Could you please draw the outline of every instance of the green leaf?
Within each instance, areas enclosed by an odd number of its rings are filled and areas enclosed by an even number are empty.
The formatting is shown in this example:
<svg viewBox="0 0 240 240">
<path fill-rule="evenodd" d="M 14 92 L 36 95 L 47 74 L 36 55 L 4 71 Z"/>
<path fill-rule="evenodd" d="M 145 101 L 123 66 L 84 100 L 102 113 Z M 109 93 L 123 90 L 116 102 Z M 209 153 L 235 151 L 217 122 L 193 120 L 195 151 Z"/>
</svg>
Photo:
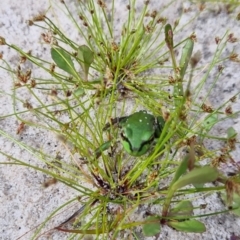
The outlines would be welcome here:
<svg viewBox="0 0 240 240">
<path fill-rule="evenodd" d="M 184 232 L 202 233 L 206 231 L 206 229 L 205 225 L 201 222 L 194 219 L 189 219 L 191 220 L 180 221 L 182 222 L 174 221 L 169 221 L 168 224 L 171 227 L 179 231 Z"/>
<path fill-rule="evenodd" d="M 72 60 L 71 57 L 71 55 L 64 50 L 60 48 L 51 48 L 51 54 L 52 58 L 58 67 L 63 70 L 72 75 L 76 75 L 76 71 Z"/>
<path fill-rule="evenodd" d="M 214 168 L 209 166 L 205 166 L 200 168 L 194 169 L 182 177 L 176 182 L 173 185 L 173 189 L 178 189 L 190 184 L 203 184 L 209 182 L 215 181 L 217 178 L 219 174 L 217 170 L 217 169 Z"/>
<path fill-rule="evenodd" d="M 211 114 L 204 119 L 206 120 L 204 120 L 202 125 L 203 129 L 207 132 L 209 132 L 212 127 L 218 122 L 218 114 L 214 113 L 216 114 Z"/>
<path fill-rule="evenodd" d="M 169 49 L 172 50 L 173 48 L 173 33 L 172 28 L 170 24 L 167 24 L 165 27 L 165 41 Z"/>
<path fill-rule="evenodd" d="M 74 92 L 74 94 L 78 97 L 83 95 L 84 93 L 84 89 L 82 88 L 77 88 Z"/>
<path fill-rule="evenodd" d="M 172 184 L 176 182 L 184 173 L 185 175 L 188 165 L 189 156 L 187 156 L 189 155 L 185 156 L 183 160 L 180 164 L 175 173 L 174 179 L 172 180 Z"/>
<path fill-rule="evenodd" d="M 155 216 L 151 216 L 146 219 L 146 223 L 143 226 L 143 232 L 145 236 L 153 236 L 159 233 L 160 233 L 161 229 L 160 225 L 160 221 L 159 217 Z"/>
<path fill-rule="evenodd" d="M 240 197 L 237 193 L 233 193 L 233 197 L 232 199 L 231 206 L 233 210 L 231 210 L 232 213 L 238 216 L 240 216 Z M 222 192 L 221 195 L 221 197 L 223 201 L 226 204 L 224 205 L 228 205 L 227 201 L 227 197 L 226 192 Z"/>
<path fill-rule="evenodd" d="M 227 137 L 228 139 L 235 138 L 237 134 L 237 133 L 233 127 L 229 127 L 227 130 Z"/>
<path fill-rule="evenodd" d="M 180 75 L 181 79 L 183 79 L 191 57 L 194 45 L 194 43 L 192 39 L 190 37 L 186 42 L 186 43 L 183 48 L 182 51 L 181 59 L 180 60 Z"/>
<path fill-rule="evenodd" d="M 193 206 L 191 202 L 189 201 L 182 201 L 179 203 L 171 209 L 168 215 L 169 217 L 173 217 L 174 215 L 174 219 L 186 219 L 190 217 L 188 216 L 192 216 L 193 212 Z"/>
<path fill-rule="evenodd" d="M 85 80 L 87 80 L 88 72 L 91 65 L 94 59 L 94 54 L 90 49 L 88 46 L 84 45 L 83 45 L 78 48 L 78 53 L 77 57 L 79 61 L 78 61 L 80 64 L 84 72 L 85 76 Z"/>
</svg>

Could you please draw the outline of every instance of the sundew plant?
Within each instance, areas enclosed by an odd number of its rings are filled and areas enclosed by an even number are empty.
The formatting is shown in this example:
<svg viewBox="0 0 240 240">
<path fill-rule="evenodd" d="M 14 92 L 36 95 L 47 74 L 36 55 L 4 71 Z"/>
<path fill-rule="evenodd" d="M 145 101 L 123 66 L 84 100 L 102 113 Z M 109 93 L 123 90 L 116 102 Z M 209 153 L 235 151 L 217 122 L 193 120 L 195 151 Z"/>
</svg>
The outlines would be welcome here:
<svg viewBox="0 0 240 240">
<path fill-rule="evenodd" d="M 32 154 L 37 161 L 30 163 L 14 156 L 11 152 L 0 150 L 5 160 L 0 167 L 16 165 L 32 168 L 51 177 L 45 186 L 60 182 L 75 190 L 76 196 L 52 212 L 46 220 L 30 233 L 33 240 L 43 236 L 64 232 L 66 239 L 83 239 L 88 235 L 93 235 L 94 239 L 124 239 L 128 236 L 137 239 L 148 236 L 157 236 L 166 225 L 177 231 L 199 233 L 205 232 L 206 228 L 201 218 L 231 211 L 240 216 L 240 198 L 240 166 L 234 156 L 239 145 L 238 134 L 233 126 L 226 127 L 221 134 L 215 129 L 227 120 L 239 117 L 239 112 L 234 110 L 239 100 L 239 93 L 235 92 L 231 97 L 214 106 L 210 104 L 210 99 L 216 94 L 215 87 L 222 78 L 224 67 L 239 63 L 238 54 L 233 50 L 238 40 L 228 29 L 222 36 L 211 36 L 215 43 L 215 51 L 208 63 L 203 65 L 201 60 L 202 52 L 194 49 L 198 38 L 197 34 L 188 30 L 189 25 L 206 11 L 210 11 L 212 5 L 192 3 L 191 7 L 197 10 L 195 16 L 188 15 L 192 8 L 181 8 L 181 14 L 173 21 L 168 19 L 166 13 L 173 1 L 158 9 L 149 1 L 130 1 L 126 4 L 122 3 L 126 13 L 124 19 L 117 19 L 117 1 L 60 1 L 59 9 L 69 17 L 72 30 L 78 33 L 78 40 L 70 38 L 51 18 L 48 10 L 26 21 L 30 28 L 38 28 L 47 57 L 41 58 L 31 48 L 24 50 L 8 41 L 7 36 L 0 36 L 0 44 L 15 50 L 19 57 L 19 62 L 15 64 L 6 61 L 3 52 L 1 66 L 12 78 L 12 92 L 3 94 L 12 98 L 13 113 L 1 116 L 2 122 L 14 117 L 19 123 L 16 134 L 22 134 L 30 129 L 40 129 L 55 136 L 58 142 L 63 146 L 61 152 L 50 152 L 29 142 L 19 140 L 4 129 L 0 128 L 1 137 L 18 145 L 21 150 Z M 225 205 L 219 212 L 205 212 L 203 205 L 195 205 L 195 200 L 217 192 L 220 193 Z M 61 212 L 74 202 L 78 202 L 79 210 L 72 213 L 53 228 L 49 229 L 47 224 L 54 218 L 61 218 Z M 223 169 L 227 166 L 235 170 L 229 174 Z M 233 51 L 227 54 L 225 50 L 230 45 Z"/>
</svg>

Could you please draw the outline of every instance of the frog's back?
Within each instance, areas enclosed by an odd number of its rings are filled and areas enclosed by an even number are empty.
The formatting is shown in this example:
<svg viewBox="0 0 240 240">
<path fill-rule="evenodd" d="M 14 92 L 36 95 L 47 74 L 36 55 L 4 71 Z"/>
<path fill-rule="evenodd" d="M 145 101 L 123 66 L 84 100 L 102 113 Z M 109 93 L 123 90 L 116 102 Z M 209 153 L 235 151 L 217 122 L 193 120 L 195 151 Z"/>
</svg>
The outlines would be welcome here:
<svg viewBox="0 0 240 240">
<path fill-rule="evenodd" d="M 125 125 L 125 133 L 132 144 L 132 149 L 137 149 L 141 148 L 142 143 L 148 141 L 154 137 L 155 129 L 155 117 L 149 114 L 145 111 L 140 111 L 138 112 L 134 113 L 131 117 L 126 120 Z"/>
</svg>

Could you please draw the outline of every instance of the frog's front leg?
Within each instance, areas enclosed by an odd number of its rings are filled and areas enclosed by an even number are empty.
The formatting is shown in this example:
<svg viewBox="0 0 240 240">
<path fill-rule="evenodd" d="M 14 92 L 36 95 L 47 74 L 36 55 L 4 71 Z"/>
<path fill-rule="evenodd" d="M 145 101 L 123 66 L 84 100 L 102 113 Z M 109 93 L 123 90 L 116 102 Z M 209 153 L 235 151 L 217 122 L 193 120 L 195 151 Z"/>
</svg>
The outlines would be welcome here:
<svg viewBox="0 0 240 240">
<path fill-rule="evenodd" d="M 112 121 L 108 123 L 104 126 L 103 131 L 105 131 L 111 127 L 109 126 L 113 126 L 116 125 L 117 127 L 121 126 L 122 123 L 126 121 L 128 117 L 126 116 L 122 117 L 118 117 L 110 120 Z"/>
<path fill-rule="evenodd" d="M 103 152 L 109 148 L 111 147 L 112 140 L 110 140 L 104 143 L 98 148 L 95 150 L 95 155 L 96 159 L 100 157 L 102 153 Z"/>
<path fill-rule="evenodd" d="M 118 128 L 121 124 L 121 123 L 126 121 L 127 117 L 119 117 L 117 118 L 111 119 L 111 122 L 108 123 L 104 126 L 103 131 L 105 131 L 110 128 L 110 126 L 118 125 L 117 126 Z M 95 151 L 95 156 L 96 158 L 100 157 L 101 153 L 105 151 L 106 150 L 111 147 L 112 143 L 112 140 L 110 140 L 104 143 L 98 148 Z"/>
</svg>

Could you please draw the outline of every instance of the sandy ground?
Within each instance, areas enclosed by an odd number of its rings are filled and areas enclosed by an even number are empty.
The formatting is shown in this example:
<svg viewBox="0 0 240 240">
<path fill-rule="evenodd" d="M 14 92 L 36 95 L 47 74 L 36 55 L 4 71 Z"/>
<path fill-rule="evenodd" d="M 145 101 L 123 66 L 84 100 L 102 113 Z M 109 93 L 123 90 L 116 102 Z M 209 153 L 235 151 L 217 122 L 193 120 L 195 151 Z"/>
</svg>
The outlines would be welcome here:
<svg viewBox="0 0 240 240">
<path fill-rule="evenodd" d="M 75 191 L 62 184 L 58 183 L 48 188 L 43 188 L 42 184 L 48 177 L 34 170 L 16 166 L 0 165 L 0 240 L 14 240 L 33 228 L 46 219 L 47 216 L 59 206 L 68 200 L 77 195 Z M 74 39 L 78 37 L 75 32 L 71 30 L 70 24 L 65 15 L 59 9 L 60 1 L 55 0 L 51 1 L 43 0 L 39 1 L 29 0 L 6 0 L 0 2 L 0 35 L 6 38 L 7 42 L 17 45 L 26 50 L 33 49 L 34 53 L 42 57 L 46 55 L 44 47 L 40 40 L 41 31 L 36 28 L 30 28 L 26 23 L 27 20 L 51 7 L 51 11 L 48 12 L 48 16 L 52 18 L 68 35 Z M 209 11 L 196 19 L 188 29 L 179 33 L 179 38 L 186 33 L 189 34 L 195 30 L 198 40 L 195 50 L 201 50 L 203 57 L 203 61 L 208 61 L 214 50 L 215 44 L 214 37 L 223 35 L 226 30 L 233 32 L 236 37 L 240 38 L 240 32 L 239 23 L 235 19 L 240 8 L 236 9 L 233 13 L 227 15 L 226 8 L 214 6 L 212 11 Z M 163 228 L 162 232 L 159 239 L 169 240 L 198 239 L 210 240 L 231 239 L 232 234 L 240 237 L 240 218 L 236 218 L 231 214 L 225 214 L 223 215 L 207 217 L 203 220 L 207 228 L 207 232 L 202 234 L 187 234 L 174 231 L 168 227 Z M 29 141 L 37 146 L 41 146 L 47 151 L 57 151 L 61 148 L 55 136 L 40 130 L 34 130 L 30 129 L 26 134 L 16 135 L 16 130 L 19 123 L 14 117 L 0 122 L 0 128 L 18 140 Z M 239 63 L 235 63 L 225 69 L 223 74 L 225 82 L 220 82 L 214 91 L 215 94 L 213 98 L 209 100 L 213 105 L 227 99 L 240 90 Z M 8 114 L 12 112 L 12 98 L 5 93 L 11 93 L 12 82 L 10 75 L 0 68 L 0 89 L 6 94 L 0 93 L 0 116 Z M 25 151 L 23 151 L 13 143 L 0 135 L 0 149 L 10 155 L 15 156 L 26 161 L 33 161 L 32 156 Z M 210 197 L 206 197 L 198 201 L 204 204 L 208 203 L 207 209 L 211 211 L 224 209 L 218 194 L 214 194 Z M 181 6 L 190 6 L 186 1 L 176 1 L 170 9 L 165 13 L 172 23 L 179 12 Z M 4 58 L 12 64 L 16 63 L 18 58 L 14 52 L 5 46 L 0 46 L 0 50 L 3 54 Z M 126 12 L 122 5 L 126 5 L 125 1 L 116 1 L 119 19 L 124 19 Z M 231 125 L 239 132 L 240 124 L 239 117 L 227 123 Z M 67 236 L 57 231 L 52 238 L 54 239 L 65 240 Z M 231 51 L 232 47 L 235 46 L 236 52 L 240 52 L 239 42 L 226 47 L 226 52 Z M 55 226 L 61 222 L 67 217 L 63 214 L 51 226 Z M 194 15 L 197 10 L 196 4 L 189 13 Z M 152 7 L 155 8 L 158 1 L 151 1 Z M 24 235 L 21 239 L 30 239 L 31 235 Z M 0 156 L 0 161 L 6 161 L 6 157 Z M 236 154 L 239 158 L 240 148 Z M 184 24 L 185 19 L 183 17 L 181 24 Z M 236 110 L 239 110 L 239 106 L 236 106 Z M 53 239 L 51 238 L 41 238 L 42 239 Z M 143 4 L 141 0 L 139 5 Z M 69 216 L 69 211 L 66 215 Z"/>
</svg>

